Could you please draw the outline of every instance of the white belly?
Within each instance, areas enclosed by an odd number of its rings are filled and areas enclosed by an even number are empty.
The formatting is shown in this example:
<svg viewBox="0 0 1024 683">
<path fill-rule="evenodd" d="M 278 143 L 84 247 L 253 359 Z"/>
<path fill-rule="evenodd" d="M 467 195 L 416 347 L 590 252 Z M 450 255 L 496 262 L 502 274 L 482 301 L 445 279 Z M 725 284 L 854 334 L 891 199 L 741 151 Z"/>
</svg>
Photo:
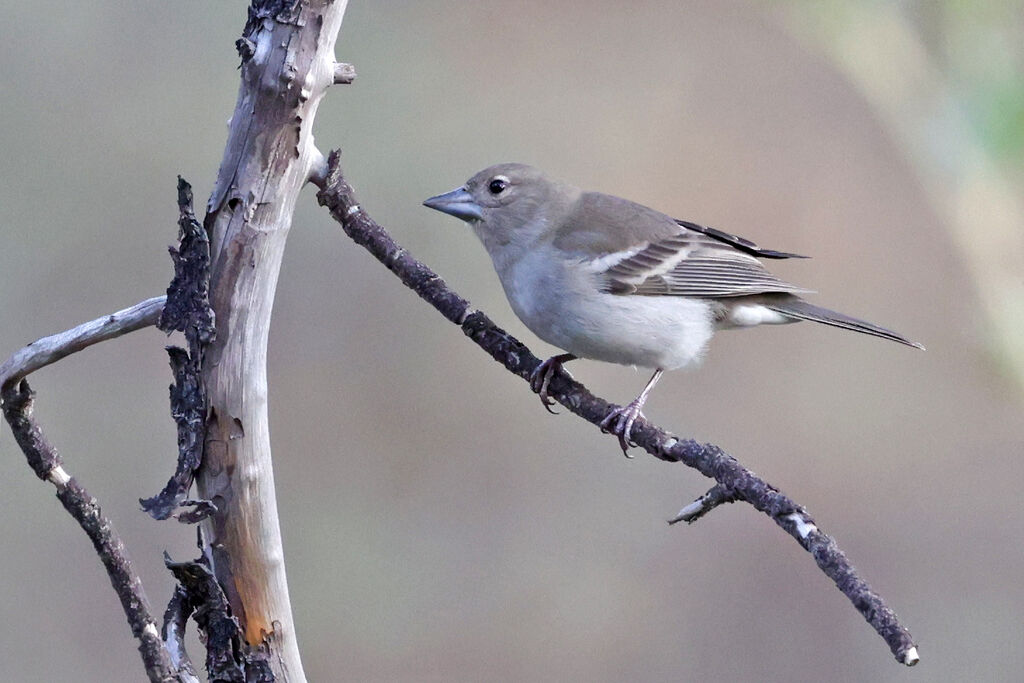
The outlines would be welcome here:
<svg viewBox="0 0 1024 683">
<path fill-rule="evenodd" d="M 710 305 L 703 300 L 678 297 L 623 295 L 600 293 L 596 277 L 582 270 L 569 272 L 561 262 L 530 253 L 511 264 L 495 264 L 513 310 L 529 329 L 542 339 L 579 357 L 650 368 L 674 369 L 699 361 L 714 330 Z"/>
</svg>

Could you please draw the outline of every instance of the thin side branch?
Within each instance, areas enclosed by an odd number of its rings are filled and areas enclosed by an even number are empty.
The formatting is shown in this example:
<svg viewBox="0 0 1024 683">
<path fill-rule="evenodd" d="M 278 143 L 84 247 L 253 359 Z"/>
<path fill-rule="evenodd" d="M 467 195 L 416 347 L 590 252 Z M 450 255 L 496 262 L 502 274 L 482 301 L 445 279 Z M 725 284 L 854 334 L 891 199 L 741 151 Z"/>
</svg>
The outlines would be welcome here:
<svg viewBox="0 0 1024 683">
<path fill-rule="evenodd" d="M 159 296 L 141 302 L 133 306 L 96 319 L 60 333 L 45 337 L 33 342 L 14 353 L 0 365 L 0 394 L 5 393 L 19 381 L 31 373 L 92 345 L 156 324 L 164 308 L 167 296 Z"/>
<path fill-rule="evenodd" d="M 164 683 L 179 681 L 161 639 L 139 576 L 135 571 L 122 541 L 109 519 L 104 516 L 97 501 L 75 479 L 68 475 L 56 450 L 48 441 L 33 416 L 34 394 L 24 379 L 15 385 L 5 388 L 2 393 L 4 415 L 29 464 L 40 478 L 50 482 L 57 488 L 57 497 L 71 516 L 77 521 L 90 539 L 106 570 L 112 585 L 120 601 L 133 635 L 139 642 L 139 650 L 150 681 Z"/>
<path fill-rule="evenodd" d="M 179 680 L 183 683 L 199 683 L 199 679 L 185 647 L 185 636 L 188 619 L 194 611 L 188 591 L 180 585 L 176 587 L 165 611 L 161 635 L 172 663 L 178 671 Z"/>
<path fill-rule="evenodd" d="M 717 482 L 715 496 L 745 501 L 766 514 L 813 556 L 820 569 L 830 578 L 886 642 L 898 662 L 911 666 L 919 661 L 918 651 L 909 632 L 900 624 L 895 614 L 858 574 L 833 539 L 821 531 L 804 508 L 758 477 L 717 446 L 679 438 L 643 419 L 638 419 L 633 430 L 633 441 L 657 459 L 686 464 Z M 465 334 L 508 370 L 527 381 L 541 361 L 523 344 L 496 325 L 484 314 L 471 308 L 469 302 L 450 289 L 438 275 L 407 253 L 358 205 L 352 188 L 343 178 L 339 164 L 340 152 L 334 151 L 330 155 L 318 198 L 319 203 L 327 208 L 349 237 L 369 251 L 406 284 L 450 321 L 460 326 Z M 562 373 L 551 381 L 548 394 L 572 412 L 597 426 L 614 407 Z"/>
<path fill-rule="evenodd" d="M 691 524 L 722 504 L 735 502 L 737 499 L 721 485 L 717 484 L 707 492 L 691 503 L 683 507 L 675 517 L 669 520 L 669 525 L 684 521 Z"/>
</svg>

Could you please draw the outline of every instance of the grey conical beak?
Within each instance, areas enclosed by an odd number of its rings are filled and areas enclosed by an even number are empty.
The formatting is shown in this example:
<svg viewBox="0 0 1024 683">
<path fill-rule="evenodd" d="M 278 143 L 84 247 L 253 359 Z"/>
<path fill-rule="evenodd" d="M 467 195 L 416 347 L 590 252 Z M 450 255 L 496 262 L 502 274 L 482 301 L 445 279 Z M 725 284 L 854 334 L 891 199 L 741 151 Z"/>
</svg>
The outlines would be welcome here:
<svg viewBox="0 0 1024 683">
<path fill-rule="evenodd" d="M 466 221 L 479 220 L 483 218 L 481 208 L 474 200 L 472 196 L 463 186 L 449 192 L 429 198 L 423 202 L 424 206 L 443 212 Z"/>
</svg>

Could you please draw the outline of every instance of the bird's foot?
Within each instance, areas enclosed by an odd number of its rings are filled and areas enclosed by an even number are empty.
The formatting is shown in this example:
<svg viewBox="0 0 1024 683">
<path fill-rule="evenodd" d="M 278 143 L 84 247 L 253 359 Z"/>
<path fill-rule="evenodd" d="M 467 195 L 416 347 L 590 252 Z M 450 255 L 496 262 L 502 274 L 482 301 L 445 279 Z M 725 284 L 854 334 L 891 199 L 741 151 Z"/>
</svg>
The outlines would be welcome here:
<svg viewBox="0 0 1024 683">
<path fill-rule="evenodd" d="M 634 457 L 628 453 L 628 448 L 637 445 L 631 439 L 631 432 L 636 419 L 644 417 L 641 408 L 644 402 L 637 399 L 625 406 L 615 408 L 598 424 L 602 432 L 618 435 L 619 444 L 626 458 Z"/>
<path fill-rule="evenodd" d="M 547 359 L 538 366 L 531 375 L 530 380 L 531 389 L 540 396 L 542 403 L 547 411 L 553 414 L 558 414 L 550 407 L 557 403 L 548 394 L 548 389 L 551 380 L 557 372 L 563 371 L 571 378 L 571 374 L 564 370 L 563 363 L 577 358 L 570 354 L 562 354 Z"/>
</svg>

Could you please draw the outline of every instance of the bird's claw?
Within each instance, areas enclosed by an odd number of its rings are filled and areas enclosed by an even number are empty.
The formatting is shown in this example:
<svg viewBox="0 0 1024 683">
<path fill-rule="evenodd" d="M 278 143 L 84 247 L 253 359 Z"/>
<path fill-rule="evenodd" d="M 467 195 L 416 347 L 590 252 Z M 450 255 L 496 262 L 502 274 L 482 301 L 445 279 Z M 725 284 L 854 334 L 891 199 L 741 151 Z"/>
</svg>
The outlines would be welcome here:
<svg viewBox="0 0 1024 683">
<path fill-rule="evenodd" d="M 538 394 L 545 409 L 552 414 L 559 414 L 552 408 L 557 402 L 549 396 L 548 389 L 551 381 L 555 374 L 560 370 L 564 371 L 562 362 L 557 356 L 549 358 L 541 363 L 534 371 L 531 375 L 530 380 L 531 390 Z"/>
<path fill-rule="evenodd" d="M 545 409 L 552 414 L 558 413 L 550 407 L 556 403 L 547 393 L 550 382 L 555 370 L 555 364 L 549 359 L 544 361 L 535 369 L 530 378 L 530 382 L 531 390 L 538 394 Z"/>
<path fill-rule="evenodd" d="M 618 438 L 620 446 L 626 458 L 634 458 L 628 452 L 628 448 L 638 445 L 631 440 L 631 432 L 637 417 L 644 417 L 640 409 L 642 405 L 635 401 L 626 406 L 614 408 L 601 422 L 599 426 L 602 432 L 615 434 Z"/>
</svg>

